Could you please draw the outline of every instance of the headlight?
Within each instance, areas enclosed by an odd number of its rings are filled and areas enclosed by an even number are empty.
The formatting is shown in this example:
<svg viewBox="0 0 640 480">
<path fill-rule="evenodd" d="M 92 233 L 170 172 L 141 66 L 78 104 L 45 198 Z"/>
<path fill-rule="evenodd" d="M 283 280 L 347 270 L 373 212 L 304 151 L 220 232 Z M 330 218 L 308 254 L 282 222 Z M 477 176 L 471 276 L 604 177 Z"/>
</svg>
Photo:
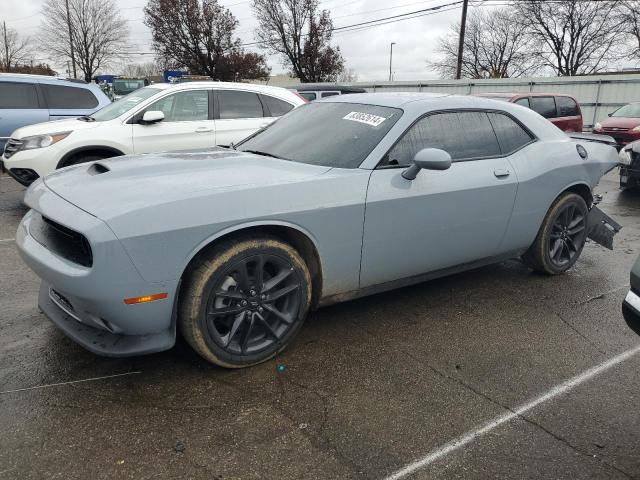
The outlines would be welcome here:
<svg viewBox="0 0 640 480">
<path fill-rule="evenodd" d="M 640 132 L 640 125 L 632 129 L 633 132 Z"/>
<path fill-rule="evenodd" d="M 63 132 L 25 137 L 19 140 L 23 143 L 22 144 L 20 150 L 26 150 L 47 147 L 56 143 L 62 140 L 68 136 L 72 132 Z"/>
<path fill-rule="evenodd" d="M 594 127 L 595 130 L 601 130 L 602 128 L 602 124 L 598 122 L 597 122 Z"/>
<path fill-rule="evenodd" d="M 619 163 L 623 165 L 630 165 L 631 163 L 631 149 L 625 148 L 619 152 L 618 159 Z"/>
</svg>

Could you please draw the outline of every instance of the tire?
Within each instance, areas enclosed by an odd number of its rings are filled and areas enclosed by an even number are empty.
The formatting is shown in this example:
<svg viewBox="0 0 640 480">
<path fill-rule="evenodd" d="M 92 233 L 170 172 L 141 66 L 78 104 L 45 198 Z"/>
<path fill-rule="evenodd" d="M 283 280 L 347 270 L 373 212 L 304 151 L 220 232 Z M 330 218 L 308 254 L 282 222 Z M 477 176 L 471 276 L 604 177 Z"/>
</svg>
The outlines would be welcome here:
<svg viewBox="0 0 640 480">
<path fill-rule="evenodd" d="M 534 243 L 522 257 L 523 262 L 534 270 L 538 272 L 550 275 L 562 274 L 574 265 L 581 253 L 586 241 L 588 208 L 584 199 L 578 194 L 567 192 L 558 197 L 551 206 L 544 219 Z"/>
<path fill-rule="evenodd" d="M 193 349 L 209 362 L 228 368 L 243 368 L 263 362 L 273 357 L 284 349 L 301 329 L 311 303 L 312 285 L 308 267 L 298 252 L 288 244 L 274 237 L 261 235 L 223 241 L 201 256 L 185 278 L 179 301 L 178 324 L 182 335 Z"/>
</svg>

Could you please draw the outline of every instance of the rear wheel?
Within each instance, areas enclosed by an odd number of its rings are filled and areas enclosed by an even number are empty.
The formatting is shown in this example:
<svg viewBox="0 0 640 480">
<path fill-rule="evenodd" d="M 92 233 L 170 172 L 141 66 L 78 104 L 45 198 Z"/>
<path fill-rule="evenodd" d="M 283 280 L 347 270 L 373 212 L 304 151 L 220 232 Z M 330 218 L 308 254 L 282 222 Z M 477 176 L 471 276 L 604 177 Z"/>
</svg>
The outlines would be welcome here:
<svg viewBox="0 0 640 480">
<path fill-rule="evenodd" d="M 549 210 L 544 220 L 534 243 L 522 257 L 524 262 L 530 267 L 539 272 L 551 275 L 563 273 L 573 266 L 577 260 L 585 244 L 587 233 L 587 221 L 588 209 L 586 203 L 582 197 L 574 193 L 565 193 L 556 200 Z"/>
<path fill-rule="evenodd" d="M 285 348 L 301 328 L 310 305 L 311 295 L 311 282 L 308 268 L 298 252 L 289 245 L 273 237 L 261 236 L 223 242 L 201 257 L 198 264 L 187 276 L 180 300 L 179 311 L 179 327 L 187 342 L 202 356 L 209 361 L 224 367 L 235 368 L 253 365 L 269 359 Z"/>
</svg>

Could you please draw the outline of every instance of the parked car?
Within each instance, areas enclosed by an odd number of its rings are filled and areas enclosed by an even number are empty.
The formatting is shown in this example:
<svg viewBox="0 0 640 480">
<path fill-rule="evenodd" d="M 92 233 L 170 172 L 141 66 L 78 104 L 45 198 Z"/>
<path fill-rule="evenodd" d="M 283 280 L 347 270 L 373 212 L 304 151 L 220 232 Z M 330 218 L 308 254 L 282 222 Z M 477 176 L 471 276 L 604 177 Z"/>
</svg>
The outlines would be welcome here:
<svg viewBox="0 0 640 480">
<path fill-rule="evenodd" d="M 583 119 L 581 109 L 578 102 L 574 97 L 567 95 L 543 93 L 480 93 L 474 95 L 477 96 L 515 103 L 530 108 L 549 120 L 552 123 L 565 132 L 582 132 L 583 128 Z"/>
<path fill-rule="evenodd" d="M 227 367 L 243 367 L 267 360 L 283 349 L 300 329 L 308 311 L 317 306 L 379 292 L 519 256 L 533 269 L 550 275 L 563 273 L 577 261 L 588 235 L 588 220 L 596 213 L 601 224 L 608 218 L 592 204 L 594 186 L 617 162 L 617 151 L 609 145 L 573 140 L 531 110 L 482 98 L 428 94 L 378 94 L 346 95 L 304 105 L 235 147 L 202 152 L 183 152 L 110 159 L 67 168 L 34 183 L 26 192 L 25 201 L 30 208 L 17 230 L 17 246 L 24 260 L 42 279 L 39 308 L 67 335 L 94 353 L 113 356 L 137 355 L 171 348 L 178 329 L 194 349 L 211 362 Z"/>
<path fill-rule="evenodd" d="M 13 131 L 20 127 L 60 119 L 70 118 L 91 114 L 110 103 L 108 98 L 97 85 L 77 80 L 67 80 L 49 76 L 6 73 L 0 73 L 0 151 L 4 150 L 5 144 Z"/>
<path fill-rule="evenodd" d="M 290 87 L 287 87 L 291 90 L 296 92 L 307 100 L 312 101 L 333 96 L 346 94 L 359 93 L 366 93 L 366 90 L 362 88 L 321 83 L 316 84 L 311 83 L 307 84 L 302 84 Z"/>
<path fill-rule="evenodd" d="M 142 78 L 131 78 L 117 77 L 113 79 L 112 86 L 112 92 L 115 101 L 133 92 L 142 87 L 149 85 L 149 80 Z"/>
<path fill-rule="evenodd" d="M 640 257 L 638 257 L 633 266 L 630 275 L 630 288 L 623 302 L 622 307 L 623 317 L 630 328 L 640 336 Z"/>
<path fill-rule="evenodd" d="M 618 144 L 619 149 L 630 143 L 640 139 L 640 102 L 628 104 L 607 115 L 609 118 L 595 124 L 593 132 L 595 133 L 608 135 L 614 138 Z"/>
<path fill-rule="evenodd" d="M 28 185 L 38 178 L 62 167 L 120 155 L 210 147 L 238 142 L 292 109 L 305 103 L 304 99 L 283 88 L 247 84 L 214 82 L 195 82 L 183 84 L 156 84 L 141 88 L 93 114 L 70 120 L 39 124 L 16 130 L 7 144 L 3 157 L 4 165 L 9 174 L 24 185 Z"/>
<path fill-rule="evenodd" d="M 640 186 L 640 141 L 636 141 L 628 144 L 621 149 L 619 155 L 619 161 L 620 169 L 619 173 L 620 177 L 620 188 L 630 188 Z"/>
</svg>

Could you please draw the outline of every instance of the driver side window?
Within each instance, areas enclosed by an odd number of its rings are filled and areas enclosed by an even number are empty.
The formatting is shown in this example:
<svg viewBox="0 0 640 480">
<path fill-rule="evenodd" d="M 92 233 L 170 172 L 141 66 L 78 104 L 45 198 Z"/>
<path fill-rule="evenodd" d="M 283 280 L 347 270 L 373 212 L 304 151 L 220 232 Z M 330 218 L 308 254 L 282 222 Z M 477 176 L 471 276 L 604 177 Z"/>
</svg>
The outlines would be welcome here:
<svg viewBox="0 0 640 480">
<path fill-rule="evenodd" d="M 195 121 L 204 120 L 208 120 L 208 93 L 205 89 L 196 91 L 185 91 L 176 93 L 163 98 L 150 105 L 145 111 L 162 111 L 165 116 L 164 122 Z"/>
<path fill-rule="evenodd" d="M 425 148 L 436 148 L 444 150 L 450 154 L 453 162 L 500 155 L 500 150 L 496 136 L 485 112 L 464 111 L 466 112 L 446 112 L 433 114 L 423 118 L 411 127 L 390 151 L 384 161 L 382 166 L 410 166 L 417 152 Z"/>
</svg>

